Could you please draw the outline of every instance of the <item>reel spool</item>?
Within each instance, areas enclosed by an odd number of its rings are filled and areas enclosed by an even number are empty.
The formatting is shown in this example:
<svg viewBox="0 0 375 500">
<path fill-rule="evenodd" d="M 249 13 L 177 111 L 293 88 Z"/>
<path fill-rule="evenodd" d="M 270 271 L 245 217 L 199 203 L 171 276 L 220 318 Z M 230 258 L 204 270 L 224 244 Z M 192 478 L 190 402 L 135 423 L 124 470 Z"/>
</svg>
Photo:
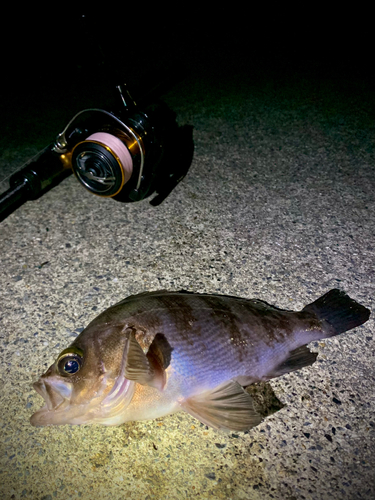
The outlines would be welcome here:
<svg viewBox="0 0 375 500">
<path fill-rule="evenodd" d="M 67 166 L 71 168 L 79 182 L 88 190 L 94 194 L 104 197 L 111 197 L 120 201 L 138 201 L 144 198 L 149 194 L 163 154 L 166 126 L 170 128 L 171 123 L 165 121 L 163 114 L 151 112 L 151 116 L 147 113 L 134 109 L 130 112 L 121 113 L 117 115 L 101 109 L 88 109 L 80 112 L 72 119 L 64 130 L 56 139 L 54 151 L 66 160 Z"/>
<path fill-rule="evenodd" d="M 113 197 L 119 194 L 122 190 L 125 184 L 131 179 L 134 169 L 133 160 L 133 156 L 140 154 L 140 146 L 142 147 L 140 139 L 138 141 L 133 140 L 122 131 L 116 130 L 111 133 L 107 132 L 98 132 L 91 135 L 86 139 L 78 143 L 74 148 L 72 152 L 72 167 L 75 174 L 78 179 L 85 188 L 98 195 L 108 197 Z"/>
</svg>

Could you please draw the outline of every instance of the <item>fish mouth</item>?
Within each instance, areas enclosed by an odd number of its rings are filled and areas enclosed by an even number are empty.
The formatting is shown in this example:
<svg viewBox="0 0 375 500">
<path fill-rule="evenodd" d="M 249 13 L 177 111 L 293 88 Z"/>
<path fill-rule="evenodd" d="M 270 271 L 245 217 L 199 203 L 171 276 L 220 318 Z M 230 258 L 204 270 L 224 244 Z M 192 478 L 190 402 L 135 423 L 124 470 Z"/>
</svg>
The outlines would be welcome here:
<svg viewBox="0 0 375 500">
<path fill-rule="evenodd" d="M 45 407 L 48 411 L 55 410 L 61 406 L 68 398 L 63 396 L 61 390 L 59 391 L 49 384 L 47 384 L 41 379 L 34 383 L 33 387 L 38 394 L 45 400 Z"/>
<path fill-rule="evenodd" d="M 30 421 L 33 426 L 41 426 L 59 423 L 66 423 L 66 414 L 65 410 L 70 406 L 70 398 L 72 390 L 71 384 L 52 383 L 48 383 L 41 377 L 38 381 L 33 384 L 33 387 L 38 394 L 44 399 L 45 405 L 31 416 Z"/>
<path fill-rule="evenodd" d="M 124 422 L 126 419 L 125 411 L 133 397 L 135 389 L 135 383 L 125 378 L 123 372 L 117 379 L 109 391 L 104 391 L 107 386 L 107 381 L 105 377 L 102 382 L 102 390 L 97 393 L 92 399 L 84 403 L 75 403 L 72 393 L 73 389 L 73 385 L 65 380 L 63 381 L 51 376 L 46 377 L 42 376 L 38 381 L 33 384 L 35 391 L 43 398 L 45 403 L 43 407 L 33 414 L 30 419 L 31 425 L 38 427 L 52 425 L 59 425 L 70 424 L 75 425 L 99 423 L 106 425 L 118 425 Z"/>
</svg>

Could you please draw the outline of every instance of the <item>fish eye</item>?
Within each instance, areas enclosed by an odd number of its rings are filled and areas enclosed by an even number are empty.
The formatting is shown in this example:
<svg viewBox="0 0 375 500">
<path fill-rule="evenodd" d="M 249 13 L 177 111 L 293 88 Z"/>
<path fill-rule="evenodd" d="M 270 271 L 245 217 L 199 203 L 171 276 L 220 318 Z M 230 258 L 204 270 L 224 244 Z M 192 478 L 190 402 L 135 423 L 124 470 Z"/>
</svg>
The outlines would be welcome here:
<svg viewBox="0 0 375 500">
<path fill-rule="evenodd" d="M 68 376 L 76 374 L 81 368 L 83 363 L 83 354 L 82 350 L 76 347 L 72 347 L 63 351 L 60 355 L 57 362 L 57 368 L 60 374 L 64 376 Z"/>
</svg>

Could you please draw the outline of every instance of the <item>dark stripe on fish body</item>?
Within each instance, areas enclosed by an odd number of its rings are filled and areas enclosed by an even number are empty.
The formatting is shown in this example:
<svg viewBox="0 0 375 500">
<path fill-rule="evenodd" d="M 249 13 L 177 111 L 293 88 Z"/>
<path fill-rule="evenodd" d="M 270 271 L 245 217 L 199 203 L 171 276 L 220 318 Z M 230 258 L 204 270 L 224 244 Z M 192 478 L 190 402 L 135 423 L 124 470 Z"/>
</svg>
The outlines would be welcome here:
<svg viewBox="0 0 375 500">
<path fill-rule="evenodd" d="M 262 339 L 269 347 L 273 346 L 278 342 L 283 342 L 285 338 L 292 334 L 295 322 L 291 319 L 294 313 L 289 313 L 278 310 L 259 302 L 255 302 L 237 298 L 229 298 L 217 296 L 181 294 L 160 295 L 152 298 L 160 305 L 161 310 L 157 313 L 162 314 L 162 308 L 174 324 L 174 326 L 183 339 L 190 345 L 194 345 L 194 339 L 203 338 L 209 343 L 211 335 L 216 339 L 219 333 L 223 340 L 229 340 L 233 346 L 243 347 L 247 345 L 251 338 L 253 329 L 264 332 Z M 239 362 L 243 361 L 240 349 L 239 356 Z M 207 327 L 212 323 L 211 328 Z M 154 311 L 155 315 L 158 308 Z"/>
<path fill-rule="evenodd" d="M 234 308 L 236 301 L 226 301 L 220 298 L 213 296 L 202 296 L 201 300 L 208 308 L 212 312 L 215 322 L 220 322 L 220 332 L 228 335 L 228 340 L 230 340 L 231 344 L 237 346 L 242 346 L 247 345 L 248 336 L 243 334 L 243 324 Z M 238 354 L 239 358 L 238 360 L 241 364 L 244 361 L 243 356 L 243 350 L 239 350 Z"/>
<path fill-rule="evenodd" d="M 204 300 L 214 312 L 215 319 L 219 321 L 222 326 L 224 331 L 228 332 L 229 337 L 235 346 L 245 346 L 251 338 L 253 330 L 263 331 L 262 339 L 269 347 L 278 342 L 283 342 L 293 331 L 292 313 L 283 312 L 260 303 L 239 299 L 232 298 L 228 300 L 224 298 L 205 296 Z"/>
<path fill-rule="evenodd" d="M 200 337 L 202 333 L 197 324 L 197 318 L 194 313 L 194 309 L 183 295 L 172 294 L 170 295 L 161 295 L 155 299 L 161 307 L 166 310 L 166 314 L 170 317 L 173 322 L 176 329 L 181 336 L 188 344 L 193 345 L 194 341 L 194 337 Z"/>
</svg>

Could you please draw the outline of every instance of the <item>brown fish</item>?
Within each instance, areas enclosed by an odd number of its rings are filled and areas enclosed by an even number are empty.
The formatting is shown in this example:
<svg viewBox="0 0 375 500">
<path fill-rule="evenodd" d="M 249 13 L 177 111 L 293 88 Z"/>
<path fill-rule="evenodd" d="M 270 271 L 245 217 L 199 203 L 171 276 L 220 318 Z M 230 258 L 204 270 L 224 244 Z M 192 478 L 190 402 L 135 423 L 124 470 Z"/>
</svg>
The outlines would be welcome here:
<svg viewBox="0 0 375 500">
<path fill-rule="evenodd" d="M 246 430 L 260 423 L 262 419 L 254 408 L 252 398 L 243 388 L 256 382 L 268 380 L 312 364 L 318 355 L 309 351 L 307 344 L 312 341 L 334 336 L 363 324 L 370 317 L 370 311 L 335 288 L 299 312 L 284 311 L 259 300 L 251 300 L 227 296 L 161 291 L 144 293 L 129 297 L 106 310 L 90 323 L 66 350 L 61 352 L 53 364 L 33 387 L 45 400 L 46 405 L 30 418 L 34 426 L 96 423 L 114 425 L 133 420 L 152 419 L 178 411 L 184 410 L 207 425 L 221 429 Z"/>
</svg>

